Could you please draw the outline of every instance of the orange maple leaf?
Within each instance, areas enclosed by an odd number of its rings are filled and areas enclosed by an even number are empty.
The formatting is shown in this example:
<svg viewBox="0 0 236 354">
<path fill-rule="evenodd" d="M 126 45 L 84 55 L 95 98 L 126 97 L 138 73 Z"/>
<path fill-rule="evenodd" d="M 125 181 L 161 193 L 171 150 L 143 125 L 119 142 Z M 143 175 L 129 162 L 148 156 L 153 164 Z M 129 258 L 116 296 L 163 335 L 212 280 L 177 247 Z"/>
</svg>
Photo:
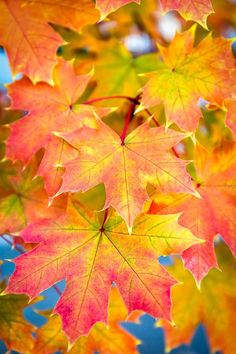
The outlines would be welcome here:
<svg viewBox="0 0 236 354">
<path fill-rule="evenodd" d="M 51 83 L 51 75 L 53 67 L 56 63 L 56 50 L 63 41 L 48 23 L 54 23 L 71 28 L 75 30 L 80 30 L 85 24 L 98 22 L 99 14 L 92 0 L 75 0 L 74 2 L 61 0 L 57 1 L 51 0 L 0 0 L 0 43 L 6 50 L 9 57 L 11 67 L 14 74 L 22 72 L 31 78 L 34 82 L 43 80 Z M 11 38 L 14 38 L 14 44 L 12 43 Z"/>
</svg>

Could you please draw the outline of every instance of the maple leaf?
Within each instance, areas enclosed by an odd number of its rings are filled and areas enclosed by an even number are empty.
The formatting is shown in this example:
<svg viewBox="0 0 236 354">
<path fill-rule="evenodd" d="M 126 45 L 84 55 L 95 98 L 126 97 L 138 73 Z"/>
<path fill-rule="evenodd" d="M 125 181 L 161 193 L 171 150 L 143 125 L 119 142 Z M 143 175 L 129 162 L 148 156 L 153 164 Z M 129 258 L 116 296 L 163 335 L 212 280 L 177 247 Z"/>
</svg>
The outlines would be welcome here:
<svg viewBox="0 0 236 354">
<path fill-rule="evenodd" d="M 14 350 L 18 352 L 24 353 L 28 353 L 32 349 L 34 344 L 34 340 L 32 334 L 34 327 L 24 319 L 23 313 L 23 309 L 28 305 L 28 299 L 26 295 L 16 295 L 12 294 L 10 295 L 6 295 L 0 296 L 0 326 L 1 340 L 3 340 L 9 351 Z M 0 290 L 2 290 L 6 285 L 2 282 L 0 285 Z"/>
<path fill-rule="evenodd" d="M 171 130 L 165 132 L 164 127 L 150 128 L 148 122 L 140 126 L 128 135 L 124 140 L 118 135 L 108 126 L 102 122 L 98 122 L 99 129 L 95 130 L 88 127 L 84 127 L 68 134 L 60 134 L 70 145 L 79 150 L 79 157 L 64 164 L 65 168 L 62 185 L 57 195 L 69 191 L 85 191 L 100 183 L 104 183 L 106 190 L 106 198 L 105 209 L 109 206 L 113 206 L 127 223 L 129 229 L 131 230 L 134 219 L 142 209 L 144 203 L 148 196 L 146 188 L 148 182 L 163 192 L 173 191 L 195 193 L 190 177 L 186 171 L 185 167 L 188 162 L 177 158 L 168 150 L 187 135 Z"/>
<path fill-rule="evenodd" d="M 183 253 L 183 258 L 186 266 L 194 275 L 198 283 L 203 278 L 212 267 L 217 267 L 217 263 L 214 251 L 213 244 L 214 237 L 218 234 L 222 235 L 235 256 L 236 254 L 235 232 L 236 234 L 235 221 L 236 191 L 235 184 L 236 154 L 236 147 L 235 143 L 230 143 L 216 149 L 212 152 L 207 152 L 200 144 L 196 146 L 195 155 L 195 167 L 196 173 L 194 177 L 198 192 L 201 198 L 197 198 L 186 194 L 180 195 L 170 195 L 168 199 L 161 200 L 161 195 L 152 204 L 149 211 L 151 213 L 172 213 L 183 212 L 179 220 L 182 226 L 189 228 L 196 237 L 204 239 L 205 243 L 199 244 L 188 249 Z"/>
<path fill-rule="evenodd" d="M 9 57 L 11 68 L 14 75 L 20 72 L 23 72 L 29 76 L 35 81 L 40 80 L 50 81 L 52 68 L 56 63 L 56 51 L 61 42 L 59 35 L 46 23 L 43 14 L 33 7 L 22 6 L 25 1 L 19 0 L 0 0 L 0 10 L 1 14 L 0 19 L 0 43 L 6 50 Z M 50 39 L 50 46 L 46 44 L 46 39 Z M 10 39 L 10 38 L 14 38 L 14 46 Z"/>
<path fill-rule="evenodd" d="M 204 278 L 201 284 L 201 289 L 197 288 L 196 284 L 192 276 L 188 271 L 184 269 L 180 259 L 175 259 L 174 265 L 167 267 L 168 271 L 181 283 L 172 288 L 171 292 L 172 306 L 172 314 L 175 325 L 174 327 L 166 323 L 164 325 L 168 347 L 171 348 L 183 343 L 187 343 L 190 339 L 199 323 L 204 324 L 213 351 L 220 350 L 226 354 L 235 353 L 235 328 L 236 322 L 234 314 L 234 310 L 236 305 L 236 279 L 235 275 L 236 263 L 234 258 L 227 247 L 222 243 L 217 243 L 216 248 L 218 262 L 222 271 L 214 269 Z"/>
<path fill-rule="evenodd" d="M 1 14 L 0 21 L 0 43 L 6 50 L 9 57 L 11 68 L 14 74 L 22 72 L 28 76 L 34 81 L 45 81 L 50 82 L 52 69 L 56 62 L 56 51 L 62 40 L 58 34 L 52 29 L 48 22 L 56 23 L 79 31 L 83 25 L 90 23 L 94 23 L 99 19 L 98 12 L 95 8 L 92 0 L 67 1 L 62 0 L 58 1 L 50 0 L 0 0 L 0 10 Z M 10 38 L 14 38 L 14 45 L 12 45 Z"/>
<path fill-rule="evenodd" d="M 118 9 L 118 8 L 130 3 L 134 2 L 139 4 L 140 2 L 140 0 L 96 0 L 96 5 L 99 10 L 100 10 L 101 14 L 101 19 L 104 19 L 109 13 L 113 12 Z"/>
<path fill-rule="evenodd" d="M 145 72 L 150 72 L 156 70 L 157 57 L 156 53 L 151 53 L 134 57 L 127 49 L 124 44 L 120 43 L 117 39 L 108 41 L 98 40 L 89 27 L 90 31 L 83 32 L 83 34 L 73 34 L 68 44 L 61 47 L 61 54 L 66 60 L 74 58 L 76 56 L 74 63 L 75 71 L 78 75 L 89 70 L 93 67 L 94 69 L 93 81 L 96 80 L 96 86 L 93 91 L 90 98 L 97 98 L 101 96 L 124 95 L 136 97 L 137 91 L 143 86 L 146 81 L 146 78 L 139 75 Z M 86 56 L 84 53 L 83 47 L 87 47 L 87 51 Z"/>
<path fill-rule="evenodd" d="M 105 211 L 103 219 L 96 213 L 85 210 L 79 202 L 69 204 L 67 215 L 60 218 L 43 220 L 27 227 L 21 234 L 25 242 L 39 243 L 37 247 L 15 259 L 16 270 L 9 280 L 5 293 L 24 293 L 33 298 L 42 291 L 62 279 L 66 279 L 66 288 L 56 305 L 54 312 L 62 315 L 63 328 L 72 343 L 80 336 L 87 333 L 93 324 L 99 321 L 107 322 L 107 315 L 108 295 L 111 284 L 115 282 L 120 291 L 129 312 L 138 309 L 149 312 L 151 315 L 169 318 L 170 303 L 169 298 L 169 290 L 174 281 L 157 262 L 157 256 L 161 254 L 178 253 L 198 240 L 194 238 L 189 230 L 183 228 L 177 223 L 178 215 L 165 216 L 139 215 L 133 228 L 133 235 L 129 234 L 122 218 L 112 212 Z"/>
<path fill-rule="evenodd" d="M 152 53 L 144 55 L 134 58 L 125 46 L 116 41 L 103 48 L 99 50 L 99 57 L 94 62 L 94 73 L 93 80 L 96 80 L 97 85 L 91 96 L 91 98 L 99 97 L 105 95 L 121 95 L 136 96 L 138 91 L 146 81 L 144 77 L 139 76 L 139 74 L 156 70 L 156 66 L 157 56 Z M 78 61 L 79 70 L 82 62 Z"/>
<path fill-rule="evenodd" d="M 227 109 L 226 118 L 226 122 L 225 122 L 227 126 L 231 129 L 234 135 L 234 138 L 236 138 L 236 102 L 232 100 L 227 100 L 225 103 L 225 105 Z"/>
<path fill-rule="evenodd" d="M 60 186 L 62 172 L 61 167 L 62 161 L 77 157 L 77 152 L 71 148 L 61 139 L 59 139 L 53 135 L 54 131 L 66 132 L 87 124 L 92 127 L 96 128 L 97 111 L 101 116 L 105 114 L 110 110 L 95 108 L 91 106 L 82 104 L 75 106 L 75 103 L 84 91 L 90 79 L 92 74 L 88 74 L 77 76 L 75 75 L 72 67 L 72 63 L 61 61 L 57 66 L 54 72 L 54 86 L 41 82 L 35 85 L 26 77 L 13 83 L 9 88 L 9 94 L 12 100 L 12 108 L 24 110 L 28 112 L 26 116 L 11 125 L 11 133 L 7 141 L 7 155 L 10 159 L 14 160 L 18 159 L 27 164 L 36 152 L 42 148 L 46 148 L 45 154 L 39 168 L 38 174 L 44 178 L 46 191 L 52 196 L 57 192 Z"/>
<path fill-rule="evenodd" d="M 160 0 L 161 5 L 163 10 L 165 11 L 176 10 L 183 16 L 185 20 L 193 20 L 198 22 L 205 27 L 207 27 L 206 21 L 209 14 L 210 14 L 214 11 L 210 0 L 176 0 Z"/>
<path fill-rule="evenodd" d="M 107 353 L 105 354 L 124 353 L 130 354 L 133 353 L 137 353 L 136 348 L 136 340 L 119 326 L 121 321 L 125 321 L 128 315 L 127 309 L 116 287 L 112 287 L 109 294 L 108 317 L 108 327 L 103 323 L 99 322 L 94 325 L 89 332 L 88 336 L 82 336 L 77 340 L 70 350 L 67 349 L 68 345 L 66 336 L 62 331 L 61 321 L 60 317 L 55 315 L 49 318 L 49 321 L 42 327 L 36 331 L 36 339 L 32 353 L 38 353 L 39 351 L 43 354 L 53 354 L 59 350 L 63 353 L 67 353 L 94 354 L 94 352 Z"/>
<path fill-rule="evenodd" d="M 0 176 L 0 234 L 7 232 L 14 234 L 20 231 L 30 222 L 34 222 L 43 217 L 57 217 L 61 215 L 65 212 L 66 200 L 65 198 L 56 201 L 48 208 L 48 196 L 44 189 L 42 180 L 38 177 L 34 179 L 33 178 L 37 169 L 37 165 L 34 159 L 31 164 L 29 164 L 25 170 L 22 170 L 22 166 L 18 165 L 13 165 L 8 161 L 0 163 L 1 171 Z M 2 183 L 5 188 L 1 188 Z"/>
<path fill-rule="evenodd" d="M 18 159 L 27 164 L 34 154 L 41 148 L 47 145 L 50 141 L 53 131 L 62 129 L 66 129 L 67 124 L 71 130 L 76 124 L 81 127 L 81 120 L 79 115 L 73 111 L 73 106 L 84 91 L 91 77 L 91 74 L 76 76 L 70 63 L 61 61 L 55 70 L 54 75 L 54 87 L 44 82 L 34 84 L 26 77 L 9 85 L 9 94 L 12 100 L 11 109 L 19 109 L 29 112 L 26 116 L 11 125 L 11 134 L 7 142 L 8 148 L 7 154 L 13 160 Z M 93 112 L 84 114 L 89 115 L 88 119 L 95 122 Z M 91 108 L 85 105 L 87 112 Z"/>
<path fill-rule="evenodd" d="M 137 112 L 145 108 L 152 107 L 160 103 L 164 104 L 167 122 L 168 125 L 174 122 L 182 129 L 186 131 L 195 131 L 198 125 L 199 120 L 202 114 L 197 102 L 201 98 L 222 107 L 224 99 L 232 97 L 234 93 L 232 88 L 235 84 L 235 79 L 232 74 L 234 67 L 234 60 L 231 49 L 231 40 L 220 38 L 213 38 L 210 34 L 206 37 L 194 48 L 194 42 L 196 26 L 194 26 L 187 31 L 182 33 L 177 33 L 169 47 L 158 46 L 164 62 L 159 62 L 159 66 L 158 71 L 148 74 L 149 80 L 142 90 L 143 91 L 142 104 L 138 107 Z"/>
</svg>

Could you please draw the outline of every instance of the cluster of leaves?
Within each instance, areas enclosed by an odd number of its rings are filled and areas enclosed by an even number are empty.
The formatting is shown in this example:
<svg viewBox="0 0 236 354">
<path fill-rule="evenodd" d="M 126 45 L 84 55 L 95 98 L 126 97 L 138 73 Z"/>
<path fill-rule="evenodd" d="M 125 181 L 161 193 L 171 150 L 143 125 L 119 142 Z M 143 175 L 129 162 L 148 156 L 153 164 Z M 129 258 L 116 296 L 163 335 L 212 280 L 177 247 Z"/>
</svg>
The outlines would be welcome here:
<svg viewBox="0 0 236 354">
<path fill-rule="evenodd" d="M 234 354 L 232 338 L 235 319 L 231 316 L 236 300 L 235 268 L 236 244 L 235 212 L 236 208 L 236 90 L 236 71 L 231 39 L 223 37 L 228 24 L 234 27 L 233 5 L 224 1 L 196 0 L 139 0 L 0 0 L 0 42 L 7 54 L 13 75 L 22 75 L 6 88 L 8 97 L 2 95 L 1 105 L 0 164 L 0 235 L 12 235 L 16 247 L 23 246 L 26 252 L 15 259 L 15 270 L 1 294 L 1 337 L 9 348 L 24 353 L 53 353 L 58 350 L 66 353 L 69 341 L 69 353 L 136 353 L 136 340 L 121 329 L 118 323 L 128 317 L 135 321 L 142 311 L 162 319 L 170 348 L 190 339 L 198 323 L 205 323 L 213 349 L 222 349 L 226 353 Z M 47 324 L 37 331 L 23 320 L 22 311 L 28 300 L 35 301 L 40 293 L 64 278 L 66 286 Z M 171 11 L 182 30 L 169 40 L 158 27 L 164 13 Z M 221 244 L 218 262 L 214 248 L 214 239 L 220 235 L 233 253 L 232 257 Z M 158 257 L 178 254 L 174 266 L 165 268 L 157 261 Z M 223 330 L 229 336 L 218 337 Z"/>
</svg>

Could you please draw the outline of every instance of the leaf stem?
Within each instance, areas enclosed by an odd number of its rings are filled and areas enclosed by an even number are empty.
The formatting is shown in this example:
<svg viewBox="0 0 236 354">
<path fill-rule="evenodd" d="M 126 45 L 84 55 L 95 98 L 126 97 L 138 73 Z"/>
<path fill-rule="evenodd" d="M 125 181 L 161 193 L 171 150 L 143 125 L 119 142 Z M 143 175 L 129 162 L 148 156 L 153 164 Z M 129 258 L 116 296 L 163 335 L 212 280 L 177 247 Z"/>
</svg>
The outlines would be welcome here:
<svg viewBox="0 0 236 354">
<path fill-rule="evenodd" d="M 110 208 L 106 208 L 104 214 L 104 216 L 102 224 L 100 230 L 101 233 L 104 232 L 105 229 L 104 228 L 105 223 L 107 219 L 108 213 L 108 209 Z"/>
<path fill-rule="evenodd" d="M 85 102 L 82 104 L 92 104 L 100 101 L 114 99 L 125 99 L 130 101 L 131 102 L 136 102 L 134 103 L 139 104 L 139 100 L 137 98 L 133 98 L 128 96 L 118 95 L 114 96 L 105 96 L 97 98 L 92 99 Z"/>
<path fill-rule="evenodd" d="M 131 102 L 129 109 L 125 118 L 125 121 L 123 131 L 120 137 L 121 141 L 121 145 L 124 145 L 124 143 L 127 133 L 130 121 L 133 116 L 135 111 L 135 107 L 139 104 L 139 101 L 140 95 L 139 95 L 135 97 Z"/>
<path fill-rule="evenodd" d="M 87 105 L 106 100 L 117 99 L 125 99 L 131 102 L 128 113 L 127 114 L 125 120 L 124 128 L 122 133 L 120 137 L 121 139 L 121 145 L 124 145 L 124 141 L 126 136 L 130 121 L 134 114 L 135 108 L 136 106 L 140 104 L 140 93 L 139 95 L 133 98 L 133 97 L 122 95 L 108 96 L 104 96 L 92 99 L 85 102 L 82 104 L 87 104 Z M 150 116 L 157 127 L 159 127 L 160 126 L 158 122 L 153 115 L 148 109 L 145 109 L 145 112 Z M 174 147 L 172 147 L 172 150 L 175 156 L 179 158 L 179 156 Z"/>
</svg>

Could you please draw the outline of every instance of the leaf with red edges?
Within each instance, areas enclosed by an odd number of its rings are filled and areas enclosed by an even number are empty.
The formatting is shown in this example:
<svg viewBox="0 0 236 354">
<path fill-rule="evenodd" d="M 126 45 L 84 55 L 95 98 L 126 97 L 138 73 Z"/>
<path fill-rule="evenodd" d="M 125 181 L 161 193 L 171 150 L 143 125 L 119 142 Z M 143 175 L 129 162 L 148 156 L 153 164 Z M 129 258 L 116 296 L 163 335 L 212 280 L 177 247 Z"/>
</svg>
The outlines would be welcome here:
<svg viewBox="0 0 236 354">
<path fill-rule="evenodd" d="M 84 127 L 73 132 L 65 134 L 60 134 L 66 141 L 79 151 L 79 157 L 65 164 L 65 172 L 63 176 L 63 183 L 58 194 L 70 191 L 74 192 L 79 191 L 85 191 L 100 183 L 104 183 L 106 190 L 106 200 L 105 207 L 113 206 L 124 219 L 131 230 L 134 219 L 142 209 L 144 203 L 148 196 L 146 188 L 148 182 L 163 192 L 170 192 L 170 191 L 195 193 L 192 184 L 191 179 L 185 168 L 188 162 L 175 157 L 169 149 L 187 136 L 185 134 L 172 130 L 165 131 L 163 127 L 154 128 L 150 128 L 147 122 L 140 126 L 132 132 L 124 139 L 124 133 L 120 138 L 112 129 L 102 122 L 98 122 L 99 129 L 95 130 L 88 127 Z"/>
<path fill-rule="evenodd" d="M 120 322 L 127 320 L 128 312 L 126 307 L 117 288 L 116 287 L 112 287 L 109 294 L 108 315 L 108 327 L 105 323 L 99 322 L 94 325 L 89 332 L 88 336 L 83 336 L 78 339 L 72 347 L 72 348 L 68 350 L 68 344 L 67 339 L 62 330 L 61 321 L 60 317 L 56 315 L 50 317 L 47 323 L 36 331 L 36 340 L 31 354 L 54 354 L 55 352 L 60 350 L 61 353 L 80 354 L 94 354 L 94 352 L 104 353 L 108 354 L 121 353 L 133 354 L 137 353 L 136 346 L 137 340 L 133 337 L 120 326 Z M 138 317 L 138 310 L 134 317 Z"/>
<path fill-rule="evenodd" d="M 210 0 L 160 0 L 161 5 L 164 12 L 172 10 L 176 10 L 183 16 L 185 20 L 193 20 L 200 23 L 201 24 L 205 27 L 206 27 L 206 22 L 208 15 L 214 12 L 212 5 Z"/>
<path fill-rule="evenodd" d="M 216 267 L 217 263 L 214 251 L 213 242 L 214 238 L 218 233 L 222 236 L 229 246 L 234 255 L 236 255 L 236 226 L 235 222 L 236 202 L 236 180 L 235 176 L 236 164 L 236 143 L 230 143 L 217 149 L 210 153 L 205 150 L 201 145 L 197 145 L 195 152 L 195 164 L 196 174 L 194 178 L 201 199 L 190 195 L 170 195 L 168 199 L 157 196 L 151 206 L 149 212 L 152 213 L 164 213 L 162 214 L 183 212 L 179 220 L 182 226 L 189 228 L 196 237 L 203 239 L 205 243 L 199 244 L 191 247 L 183 252 L 183 258 L 186 266 L 194 275 L 198 283 L 205 276 L 212 267 Z"/>
<path fill-rule="evenodd" d="M 157 257 L 162 254 L 179 253 L 188 246 L 198 241 L 189 231 L 178 225 L 178 215 L 165 216 L 147 215 L 140 215 L 135 222 L 132 235 L 130 235 L 122 218 L 112 211 L 99 214 L 85 210 L 80 203 L 74 203 L 69 206 L 67 215 L 57 219 L 45 219 L 27 227 L 21 234 L 25 242 L 38 243 L 36 247 L 31 251 L 22 255 L 14 260 L 16 269 L 9 281 L 6 291 L 8 293 L 24 293 L 33 298 L 44 290 L 62 279 L 66 279 L 66 288 L 56 305 L 54 312 L 62 315 L 63 328 L 72 343 L 80 336 L 87 333 L 93 324 L 99 321 L 106 322 L 109 290 L 114 281 L 118 287 L 129 312 L 133 310 L 144 310 L 156 317 L 161 316 L 169 319 L 170 303 L 169 294 L 170 288 L 174 283 L 172 279 L 157 261 Z"/>
<path fill-rule="evenodd" d="M 91 106 L 80 104 L 75 106 L 76 102 L 83 93 L 92 75 L 91 73 L 79 76 L 75 75 L 73 70 L 72 63 L 61 61 L 54 70 L 54 86 L 41 82 L 34 85 L 29 79 L 25 77 L 9 86 L 9 94 L 12 100 L 12 108 L 24 110 L 28 112 L 26 116 L 11 125 L 11 133 L 7 141 L 7 156 L 14 160 L 18 159 L 27 164 L 36 152 L 42 148 L 47 148 L 38 172 L 45 179 L 45 187 L 50 196 L 54 195 L 60 187 L 62 170 L 61 168 L 62 162 L 77 157 L 77 152 L 68 146 L 65 141 L 54 136 L 52 132 L 67 132 L 76 128 L 86 125 L 96 128 L 97 124 L 97 116 L 96 111 L 103 116 L 110 110 L 106 109 L 97 109 Z"/>
</svg>

